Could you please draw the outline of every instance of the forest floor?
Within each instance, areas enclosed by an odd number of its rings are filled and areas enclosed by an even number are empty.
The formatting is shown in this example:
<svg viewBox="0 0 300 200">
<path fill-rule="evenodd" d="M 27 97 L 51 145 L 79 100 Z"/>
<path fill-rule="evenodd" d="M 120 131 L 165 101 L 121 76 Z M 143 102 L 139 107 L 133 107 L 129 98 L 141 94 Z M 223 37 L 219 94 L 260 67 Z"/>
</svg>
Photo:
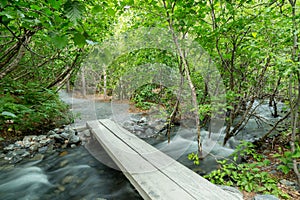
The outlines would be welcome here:
<svg viewBox="0 0 300 200">
<path fill-rule="evenodd" d="M 279 159 L 279 158 L 274 157 L 274 155 L 279 154 L 283 155 L 283 151 L 284 152 L 288 150 L 284 144 L 288 142 L 283 142 L 283 140 L 277 138 L 274 143 L 268 141 L 258 149 L 257 150 L 257 154 L 261 155 L 266 159 L 270 160 L 270 165 L 267 167 L 262 167 L 261 170 L 262 171 L 268 172 L 274 179 L 278 181 L 277 185 L 280 190 L 289 195 L 292 200 L 299 200 L 300 198 L 300 192 L 299 188 L 300 186 L 298 186 L 298 191 L 293 185 L 287 186 L 287 184 L 283 184 L 283 182 L 293 183 L 297 184 L 297 178 L 292 170 L 289 173 L 285 174 L 277 169 L 278 166 L 282 163 Z M 254 191 L 249 193 L 244 191 L 243 191 L 244 197 L 245 200 L 251 200 L 255 195 Z M 247 161 L 250 163 L 255 162 L 252 158 Z"/>
</svg>

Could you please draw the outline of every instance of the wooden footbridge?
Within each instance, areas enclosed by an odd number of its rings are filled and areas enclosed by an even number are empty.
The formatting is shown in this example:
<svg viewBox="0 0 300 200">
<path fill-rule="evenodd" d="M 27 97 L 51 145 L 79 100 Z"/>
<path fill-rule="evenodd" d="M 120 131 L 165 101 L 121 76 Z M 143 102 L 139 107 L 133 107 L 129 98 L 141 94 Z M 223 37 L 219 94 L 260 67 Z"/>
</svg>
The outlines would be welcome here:
<svg viewBox="0 0 300 200">
<path fill-rule="evenodd" d="M 105 118 L 104 120 L 88 121 L 87 126 L 98 141 L 116 164 L 122 171 L 139 193 L 145 200 L 193 200 L 197 199 L 206 200 L 229 200 L 242 199 L 229 192 L 223 190 L 217 186 L 211 183 L 183 165 L 173 159 L 137 137 L 131 133 L 124 129 L 114 122 Z"/>
</svg>

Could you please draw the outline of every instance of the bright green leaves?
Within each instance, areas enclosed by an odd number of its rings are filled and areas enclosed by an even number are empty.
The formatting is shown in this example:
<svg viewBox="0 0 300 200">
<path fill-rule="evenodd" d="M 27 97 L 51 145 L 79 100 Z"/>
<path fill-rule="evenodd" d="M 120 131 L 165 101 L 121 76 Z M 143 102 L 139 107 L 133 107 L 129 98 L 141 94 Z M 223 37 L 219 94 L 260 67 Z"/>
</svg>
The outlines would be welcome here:
<svg viewBox="0 0 300 200">
<path fill-rule="evenodd" d="M 257 35 L 257 32 L 252 32 L 252 35 L 255 39 Z"/>
<path fill-rule="evenodd" d="M 84 12 L 85 12 L 85 8 L 84 4 L 78 1 L 75 1 L 69 0 L 64 4 L 64 8 L 66 17 L 76 25 L 78 24 L 78 19 L 79 21 L 82 17 Z"/>
<path fill-rule="evenodd" d="M 7 6 L 9 7 L 4 8 L 6 9 L 1 9 L 0 16 L 2 17 L 1 22 L 2 23 L 7 25 L 13 20 L 18 18 L 18 14 L 17 9 Z"/>
<path fill-rule="evenodd" d="M 93 14 L 94 13 L 102 12 L 103 10 L 102 6 L 98 5 L 95 5 L 92 10 Z"/>
<path fill-rule="evenodd" d="M 35 5 L 30 5 L 30 8 L 34 10 L 37 10 L 38 11 L 42 9 L 42 7 L 41 7 L 37 4 L 33 4 Z"/>
<path fill-rule="evenodd" d="M 115 10 L 111 8 L 107 8 L 106 11 L 109 16 L 114 16 L 115 14 Z"/>
<path fill-rule="evenodd" d="M 8 5 L 8 0 L 4 0 L 0 1 L 0 8 L 3 8 Z"/>
<path fill-rule="evenodd" d="M 49 0 L 47 1 L 49 5 L 49 6 L 55 9 L 58 9 L 62 6 L 63 2 L 62 0 Z"/>
<path fill-rule="evenodd" d="M 227 159 L 217 161 L 220 165 L 220 169 L 214 170 L 209 174 L 203 177 L 209 179 L 212 183 L 231 186 L 236 186 L 245 191 L 250 192 L 258 192 L 262 193 L 271 194 L 284 198 L 288 198 L 288 195 L 281 191 L 277 186 L 277 181 L 273 178 L 266 172 L 260 169 L 270 165 L 270 160 L 265 159 L 263 160 L 261 155 L 256 152 L 252 143 L 248 142 L 242 142 L 236 149 L 234 153 L 234 161 Z M 249 163 L 242 163 L 240 164 L 236 163 L 237 157 L 242 157 L 245 159 L 253 158 L 253 162 Z"/>
<path fill-rule="evenodd" d="M 81 48 L 84 47 L 85 44 L 87 44 L 86 39 L 86 34 L 82 34 L 78 31 L 74 30 L 75 31 L 63 32 L 62 31 L 53 33 L 53 32 L 49 34 L 50 38 L 50 43 L 54 45 L 55 47 L 59 49 L 63 49 L 68 45 L 72 44 L 72 43 L 77 47 Z"/>
<path fill-rule="evenodd" d="M 11 135 L 23 133 L 32 133 L 32 130 L 38 130 L 42 131 L 45 129 L 53 128 L 53 126 L 60 126 L 71 122 L 71 116 L 66 113 L 68 106 L 63 103 L 59 99 L 58 95 L 54 91 L 43 89 L 39 81 L 33 82 L 29 82 L 26 86 L 22 84 L 18 83 L 14 80 L 9 79 L 5 79 L 6 82 L 0 86 L 0 91 L 1 96 L 0 101 L 0 140 L 6 136 Z M 4 93 L 1 91 L 9 91 L 8 93 Z M 21 88 L 25 90 L 22 90 L 16 88 Z"/>
<path fill-rule="evenodd" d="M 61 49 L 65 48 L 67 46 L 68 42 L 68 37 L 64 35 L 53 34 L 55 35 L 52 37 L 52 41 L 56 48 Z"/>
<path fill-rule="evenodd" d="M 188 159 L 192 161 L 193 161 L 194 165 L 199 165 L 200 163 L 199 157 L 197 153 L 192 153 L 188 154 Z"/>
<path fill-rule="evenodd" d="M 74 34 L 73 40 L 75 45 L 81 48 L 82 47 L 86 44 L 86 38 L 80 33 L 78 32 Z"/>
<path fill-rule="evenodd" d="M 293 170 L 293 159 L 300 159 L 300 145 L 297 143 L 295 143 L 295 152 L 293 153 L 292 151 L 288 150 L 283 153 L 283 155 L 281 154 L 274 154 L 274 157 L 279 159 L 281 162 L 281 164 L 276 168 L 281 171 L 285 174 L 289 174 L 288 173 Z M 300 169 L 298 169 L 299 171 L 300 173 Z"/>
</svg>

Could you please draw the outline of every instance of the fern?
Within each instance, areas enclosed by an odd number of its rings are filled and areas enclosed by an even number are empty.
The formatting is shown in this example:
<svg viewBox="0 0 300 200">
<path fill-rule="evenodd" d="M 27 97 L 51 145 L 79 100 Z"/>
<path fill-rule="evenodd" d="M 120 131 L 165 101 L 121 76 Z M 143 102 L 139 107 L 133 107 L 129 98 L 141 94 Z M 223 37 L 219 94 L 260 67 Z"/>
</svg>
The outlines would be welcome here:
<svg viewBox="0 0 300 200">
<path fill-rule="evenodd" d="M 85 10 L 85 8 L 84 4 L 78 1 L 75 1 L 69 0 L 64 4 L 64 8 L 66 17 L 76 25 L 77 25 L 77 21 L 81 19 L 83 14 Z"/>
</svg>

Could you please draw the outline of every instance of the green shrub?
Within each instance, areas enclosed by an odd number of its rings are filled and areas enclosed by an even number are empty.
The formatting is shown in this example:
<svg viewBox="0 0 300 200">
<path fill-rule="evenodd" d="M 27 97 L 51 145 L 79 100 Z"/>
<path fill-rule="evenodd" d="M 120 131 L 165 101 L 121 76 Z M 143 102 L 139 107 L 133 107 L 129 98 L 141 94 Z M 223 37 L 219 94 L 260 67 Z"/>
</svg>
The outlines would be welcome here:
<svg viewBox="0 0 300 200">
<path fill-rule="evenodd" d="M 281 171 L 285 174 L 287 174 L 292 171 L 293 171 L 293 159 L 300 159 L 300 146 L 296 141 L 295 146 L 295 152 L 293 152 L 290 150 L 285 151 L 283 154 L 274 154 L 274 157 L 279 159 L 281 162 L 281 164 L 276 168 Z M 297 170 L 300 171 L 300 169 Z"/>
<path fill-rule="evenodd" d="M 248 142 L 243 142 L 238 146 L 233 154 L 233 160 L 227 159 L 216 161 L 220 164 L 219 169 L 213 171 L 209 174 L 204 176 L 206 178 L 210 181 L 215 184 L 239 187 L 242 190 L 249 192 L 254 192 L 258 193 L 271 194 L 285 198 L 290 198 L 287 194 L 281 191 L 277 186 L 277 180 L 270 176 L 268 172 L 261 171 L 261 168 L 270 165 L 270 160 L 264 159 L 262 155 L 255 152 L 255 147 L 252 143 Z M 238 164 L 237 161 L 240 156 L 248 160 L 252 158 L 254 162 L 250 163 L 242 163 Z M 189 159 L 194 160 L 194 163 L 199 164 L 197 161 L 198 156 L 189 154 Z"/>
<path fill-rule="evenodd" d="M 40 86 L 36 83 L 30 83 L 26 85 L 17 83 L 8 80 L 4 84 L 0 86 L 1 93 L 0 94 L 0 132 L 2 133 L 1 138 L 17 135 L 33 134 L 32 132 L 39 133 L 50 129 L 54 127 L 69 123 L 72 121 L 72 117 L 68 111 L 68 106 L 61 101 L 58 95 L 51 90 L 45 89 Z"/>
<path fill-rule="evenodd" d="M 144 110 L 148 110 L 152 107 L 151 106 L 159 104 L 160 105 L 164 106 L 167 112 L 172 112 L 173 107 L 176 101 L 176 97 L 173 92 L 171 88 L 167 88 L 158 84 L 153 83 L 151 84 L 146 84 L 142 86 L 135 90 L 134 94 L 132 95 L 131 100 L 135 105 L 136 107 L 141 109 Z"/>
</svg>

